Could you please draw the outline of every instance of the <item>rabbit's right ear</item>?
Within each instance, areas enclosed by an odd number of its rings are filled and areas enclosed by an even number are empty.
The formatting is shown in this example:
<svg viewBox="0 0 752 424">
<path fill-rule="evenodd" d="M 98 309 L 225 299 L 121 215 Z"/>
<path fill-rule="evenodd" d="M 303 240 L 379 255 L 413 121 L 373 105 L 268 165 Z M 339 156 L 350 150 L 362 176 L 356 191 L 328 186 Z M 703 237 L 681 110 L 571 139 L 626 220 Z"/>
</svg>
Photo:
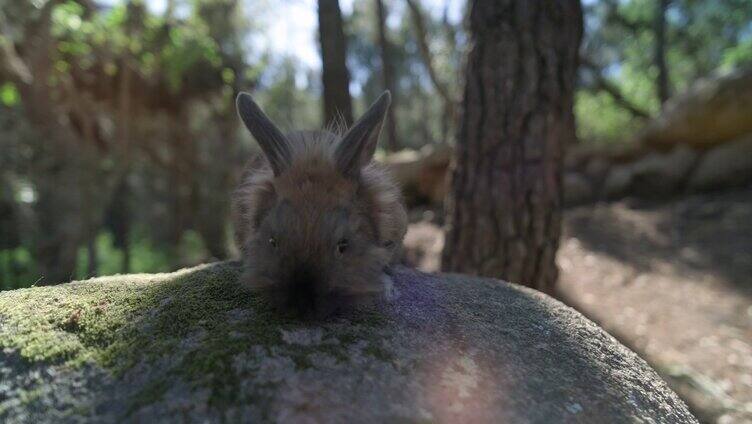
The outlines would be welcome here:
<svg viewBox="0 0 752 424">
<path fill-rule="evenodd" d="M 261 148 L 273 171 L 275 176 L 279 176 L 289 167 L 291 160 L 291 152 L 289 143 L 285 136 L 281 132 L 264 113 L 248 93 L 241 92 L 238 96 L 236 102 L 238 113 L 247 128 L 256 140 Z"/>
<path fill-rule="evenodd" d="M 361 168 L 371 161 L 376 150 L 381 128 L 391 101 L 391 93 L 387 90 L 374 102 L 364 114 L 342 138 L 335 151 L 335 156 L 338 167 L 345 176 L 354 176 L 358 174 Z"/>
</svg>

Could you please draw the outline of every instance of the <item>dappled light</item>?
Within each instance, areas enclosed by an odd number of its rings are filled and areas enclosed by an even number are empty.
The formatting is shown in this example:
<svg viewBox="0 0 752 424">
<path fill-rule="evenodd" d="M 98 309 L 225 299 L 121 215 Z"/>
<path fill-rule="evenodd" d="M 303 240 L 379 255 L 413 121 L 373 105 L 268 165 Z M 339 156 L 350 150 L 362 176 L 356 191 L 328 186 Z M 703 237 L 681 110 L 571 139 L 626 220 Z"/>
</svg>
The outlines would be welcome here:
<svg viewBox="0 0 752 424">
<path fill-rule="evenodd" d="M 623 422 L 752 423 L 752 4 L 747 0 L 157 0 L 0 0 L 0 422 Z"/>
</svg>

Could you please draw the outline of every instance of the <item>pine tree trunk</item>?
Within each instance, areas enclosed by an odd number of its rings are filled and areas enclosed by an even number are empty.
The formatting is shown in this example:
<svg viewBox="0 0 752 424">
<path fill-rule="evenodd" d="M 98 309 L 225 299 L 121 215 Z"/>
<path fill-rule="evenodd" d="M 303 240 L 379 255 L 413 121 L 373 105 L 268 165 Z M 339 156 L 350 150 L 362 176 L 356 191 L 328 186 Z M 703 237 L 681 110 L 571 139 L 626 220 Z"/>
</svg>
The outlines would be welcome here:
<svg viewBox="0 0 752 424">
<path fill-rule="evenodd" d="M 671 97 L 670 88 L 670 81 L 668 67 L 666 59 L 666 11 L 670 0 L 658 0 L 655 21 L 655 64 L 658 70 L 656 85 L 657 94 L 661 104 L 663 104 Z"/>
<path fill-rule="evenodd" d="M 333 122 L 339 122 L 340 118 L 349 126 L 353 121 L 352 105 L 349 89 L 350 78 L 346 63 L 346 42 L 340 8 L 337 0 L 318 0 L 319 36 L 321 49 L 322 65 L 324 115 L 324 123 L 328 125 Z"/>
<path fill-rule="evenodd" d="M 561 224 L 563 148 L 575 140 L 572 108 L 578 49 L 582 33 L 582 11 L 578 0 L 544 0 L 532 2 L 524 0 L 489 1 L 473 0 L 469 20 L 471 42 L 466 71 L 466 80 L 448 203 L 447 221 L 448 229 L 442 264 L 444 270 L 500 278 L 552 293 L 557 277 L 555 257 L 559 242 Z"/>
<path fill-rule="evenodd" d="M 13 278 L 11 265 L 12 251 L 10 250 L 0 250 L 0 291 L 12 288 Z"/>
<path fill-rule="evenodd" d="M 397 95 L 394 84 L 393 65 L 391 54 L 391 45 L 388 38 L 386 24 L 387 12 L 383 0 L 376 0 L 378 30 L 383 82 L 384 88 L 388 90 L 392 93 L 392 104 L 388 111 L 388 116 L 386 122 L 386 146 L 389 151 L 395 151 L 399 149 L 399 145 L 397 137 L 397 124 L 394 111 L 396 107 Z"/>
<path fill-rule="evenodd" d="M 123 257 L 120 272 L 124 274 L 130 272 L 130 256 L 129 239 L 131 223 L 130 196 L 131 192 L 127 174 L 117 186 L 105 215 L 105 227 L 112 233 L 113 239 L 113 246 L 123 252 Z"/>
<path fill-rule="evenodd" d="M 87 242 L 87 273 L 86 277 L 90 278 L 98 276 L 99 260 L 98 250 L 96 242 L 96 233 Z"/>
</svg>

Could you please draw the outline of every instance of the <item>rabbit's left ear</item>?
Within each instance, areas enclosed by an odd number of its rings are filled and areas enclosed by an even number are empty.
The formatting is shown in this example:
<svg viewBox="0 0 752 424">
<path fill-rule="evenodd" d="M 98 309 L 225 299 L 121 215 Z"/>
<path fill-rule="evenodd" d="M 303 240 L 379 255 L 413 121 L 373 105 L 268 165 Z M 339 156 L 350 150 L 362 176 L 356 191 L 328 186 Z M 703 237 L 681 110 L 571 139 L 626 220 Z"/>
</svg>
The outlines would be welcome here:
<svg viewBox="0 0 752 424">
<path fill-rule="evenodd" d="M 275 175 L 278 176 L 289 167 L 291 160 L 291 149 L 288 141 L 282 133 L 264 113 L 248 93 L 241 93 L 237 96 L 236 103 L 238 113 L 247 128 L 255 138 L 262 150 Z"/>
<path fill-rule="evenodd" d="M 359 174 L 360 169 L 371 161 L 375 152 L 382 125 L 391 101 L 390 91 L 385 91 L 369 108 L 366 112 L 346 133 L 336 148 L 335 157 L 338 169 L 345 175 L 354 177 Z"/>
</svg>

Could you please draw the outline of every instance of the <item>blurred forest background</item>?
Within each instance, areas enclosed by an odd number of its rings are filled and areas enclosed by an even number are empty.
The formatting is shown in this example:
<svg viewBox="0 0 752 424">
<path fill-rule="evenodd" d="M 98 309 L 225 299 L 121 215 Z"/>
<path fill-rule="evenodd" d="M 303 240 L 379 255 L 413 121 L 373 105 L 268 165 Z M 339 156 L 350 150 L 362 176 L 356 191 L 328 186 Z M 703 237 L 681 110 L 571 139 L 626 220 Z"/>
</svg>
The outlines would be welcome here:
<svg viewBox="0 0 752 424">
<path fill-rule="evenodd" d="M 116 273 L 163 271 L 231 255 L 228 196 L 241 168 L 255 147 L 238 122 L 233 101 L 238 90 L 252 91 L 270 116 L 286 128 L 317 128 L 323 124 L 321 62 L 317 61 L 318 45 L 297 45 L 295 15 L 316 19 L 317 5 L 311 1 L 169 0 L 153 2 L 133 1 L 0 1 L 0 188 L 0 287 L 13 288 Z M 575 104 L 579 145 L 616 146 L 635 144 L 635 135 L 672 95 L 682 93 L 698 80 L 741 69 L 752 64 L 752 2 L 745 0 L 709 1 L 687 0 L 664 2 L 662 36 L 657 37 L 655 0 L 593 0 L 584 2 L 585 27 Z M 346 64 L 350 75 L 349 94 L 358 113 L 387 85 L 396 94 L 392 119 L 381 145 L 391 151 L 454 143 L 454 118 L 462 89 L 461 68 L 467 37 L 463 24 L 465 4 L 457 0 L 385 0 L 343 2 L 343 19 L 338 22 L 346 37 Z M 280 29 L 279 19 L 292 18 Z M 656 60 L 657 43 L 664 53 Z"/>
<path fill-rule="evenodd" d="M 349 123 L 387 87 L 395 100 L 377 157 L 395 170 L 412 210 L 405 260 L 427 271 L 440 270 L 448 170 L 457 140 L 469 39 L 464 0 L 22 0 L 0 0 L 0 289 L 13 289 L 119 273 L 166 271 L 235 255 L 229 220 L 229 194 L 256 147 L 237 119 L 233 99 L 239 90 L 251 92 L 271 118 L 285 128 L 319 128 L 337 112 Z M 583 0 L 583 28 L 573 100 L 577 135 L 563 159 L 564 231 L 558 250 L 559 297 L 580 309 L 649 359 L 707 422 L 752 419 L 752 185 L 752 0 Z"/>
</svg>

